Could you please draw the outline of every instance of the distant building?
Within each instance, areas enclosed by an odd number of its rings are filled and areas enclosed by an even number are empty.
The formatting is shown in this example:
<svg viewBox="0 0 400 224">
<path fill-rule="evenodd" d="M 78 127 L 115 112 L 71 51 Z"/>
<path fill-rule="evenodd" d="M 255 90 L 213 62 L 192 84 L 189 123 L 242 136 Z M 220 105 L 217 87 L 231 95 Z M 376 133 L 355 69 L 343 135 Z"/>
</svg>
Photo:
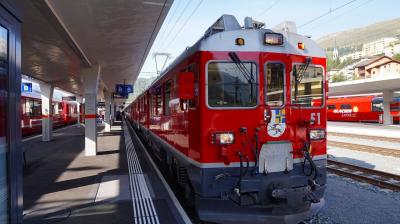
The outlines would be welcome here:
<svg viewBox="0 0 400 224">
<path fill-rule="evenodd" d="M 363 44 L 363 56 L 372 56 L 382 54 L 386 53 L 385 52 L 385 48 L 398 41 L 398 39 L 393 37 L 385 37 L 369 43 Z"/>
<path fill-rule="evenodd" d="M 355 79 L 366 78 L 391 74 L 396 74 L 400 75 L 400 62 L 391 58 L 387 56 L 376 56 L 369 59 L 363 60 L 356 64 L 355 67 Z"/>
<path fill-rule="evenodd" d="M 387 56 L 392 57 L 397 54 L 400 54 L 400 40 L 399 42 L 393 43 L 389 45 L 385 48 L 384 54 Z"/>
<path fill-rule="evenodd" d="M 363 56 L 363 51 L 359 51 L 355 52 L 341 56 L 342 57 L 339 57 L 340 62 L 343 63 L 343 61 L 345 61 L 347 59 L 357 60 L 362 58 Z"/>
</svg>

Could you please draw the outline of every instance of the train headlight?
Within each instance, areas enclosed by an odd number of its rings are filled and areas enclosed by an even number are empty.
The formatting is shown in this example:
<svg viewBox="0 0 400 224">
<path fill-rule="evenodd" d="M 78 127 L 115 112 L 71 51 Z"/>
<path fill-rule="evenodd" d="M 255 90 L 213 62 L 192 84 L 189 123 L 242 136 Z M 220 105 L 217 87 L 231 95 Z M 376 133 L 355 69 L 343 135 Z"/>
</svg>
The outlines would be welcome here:
<svg viewBox="0 0 400 224">
<path fill-rule="evenodd" d="M 219 133 L 214 133 L 213 136 L 212 142 L 213 144 L 224 145 L 228 145 L 233 143 L 234 141 L 234 133 L 228 132 L 221 132 Z"/>
<path fill-rule="evenodd" d="M 310 140 L 322 140 L 326 138 L 326 131 L 323 129 L 313 129 L 315 130 L 310 130 Z"/>
<path fill-rule="evenodd" d="M 268 32 L 264 34 L 264 44 L 267 45 L 283 45 L 284 39 L 282 34 L 278 33 L 276 33 Z"/>
</svg>

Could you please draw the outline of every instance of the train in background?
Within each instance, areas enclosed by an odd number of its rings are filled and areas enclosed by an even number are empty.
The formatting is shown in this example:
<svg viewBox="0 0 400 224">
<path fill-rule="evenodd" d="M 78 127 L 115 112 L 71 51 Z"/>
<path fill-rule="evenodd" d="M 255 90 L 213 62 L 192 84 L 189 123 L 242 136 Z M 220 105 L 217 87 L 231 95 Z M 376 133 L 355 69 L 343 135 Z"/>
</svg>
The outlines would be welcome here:
<svg viewBox="0 0 400 224">
<path fill-rule="evenodd" d="M 40 92 L 39 85 L 35 83 L 32 83 L 32 88 L 31 92 L 21 92 L 21 124 L 22 136 L 25 137 L 30 135 L 39 134 L 42 132 L 42 117 L 41 96 Z M 66 95 L 62 92 L 55 90 L 51 109 L 52 107 L 53 128 L 57 128 L 68 125 L 77 123 L 78 116 L 77 103 L 74 101 L 63 101 L 62 97 Z M 30 82 L 28 81 L 23 79 L 23 82 Z M 83 108 L 82 104 L 80 108 Z"/>
<path fill-rule="evenodd" d="M 244 28 L 240 26 L 235 17 L 228 15 L 224 15 L 206 31 L 203 37 L 191 47 L 187 48 L 147 89 L 125 108 L 124 113 L 143 141 L 147 143 L 160 164 L 167 169 L 180 186 L 187 200 L 195 210 L 200 220 L 221 223 L 298 223 L 316 213 L 324 203 L 324 193 L 326 186 L 326 98 L 327 92 L 325 52 L 310 38 L 296 33 L 295 24 L 288 22 L 273 30 L 262 28 L 262 24 L 253 21 L 247 16 Z"/>
<path fill-rule="evenodd" d="M 329 98 L 327 102 L 327 116 L 329 121 L 361 122 L 378 123 L 383 123 L 383 97 L 376 95 L 366 95 L 362 96 L 358 96 L 336 97 Z M 390 103 L 390 111 L 392 119 L 394 124 L 400 124 L 400 97 L 393 97 Z"/>
</svg>

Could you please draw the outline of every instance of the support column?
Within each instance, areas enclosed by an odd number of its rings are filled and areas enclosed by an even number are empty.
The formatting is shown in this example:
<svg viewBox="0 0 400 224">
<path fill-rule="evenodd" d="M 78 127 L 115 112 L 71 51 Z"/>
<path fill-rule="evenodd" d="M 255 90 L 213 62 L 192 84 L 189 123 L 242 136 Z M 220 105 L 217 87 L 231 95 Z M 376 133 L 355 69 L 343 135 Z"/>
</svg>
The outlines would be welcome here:
<svg viewBox="0 0 400 224">
<path fill-rule="evenodd" d="M 90 68 L 86 69 L 83 69 L 82 74 L 84 78 L 85 93 L 84 98 L 85 96 L 85 156 L 95 156 L 97 153 L 97 127 L 96 123 L 97 105 L 97 93 L 100 74 L 100 66 Z"/>
<path fill-rule="evenodd" d="M 383 94 L 383 122 L 385 125 L 389 125 L 393 124 L 393 120 L 390 113 L 390 103 L 393 96 L 393 92 L 391 91 L 384 91 Z"/>
<path fill-rule="evenodd" d="M 104 92 L 105 100 L 105 132 L 110 132 L 111 130 L 110 111 L 111 96 L 110 93 L 106 92 Z"/>
<path fill-rule="evenodd" d="M 81 97 L 76 97 L 77 107 L 77 115 L 78 113 L 77 120 L 77 124 L 80 124 L 81 122 L 81 107 L 80 109 L 83 100 L 82 99 Z"/>
<path fill-rule="evenodd" d="M 110 120 L 112 126 L 115 119 L 115 104 L 114 99 L 111 99 L 111 112 L 110 110 L 111 116 L 111 122 Z"/>
<path fill-rule="evenodd" d="M 42 141 L 52 141 L 53 123 L 52 119 L 53 119 L 52 101 L 54 89 L 54 85 L 45 83 L 40 83 L 41 94 L 42 106 L 41 104 L 42 112 Z"/>
</svg>

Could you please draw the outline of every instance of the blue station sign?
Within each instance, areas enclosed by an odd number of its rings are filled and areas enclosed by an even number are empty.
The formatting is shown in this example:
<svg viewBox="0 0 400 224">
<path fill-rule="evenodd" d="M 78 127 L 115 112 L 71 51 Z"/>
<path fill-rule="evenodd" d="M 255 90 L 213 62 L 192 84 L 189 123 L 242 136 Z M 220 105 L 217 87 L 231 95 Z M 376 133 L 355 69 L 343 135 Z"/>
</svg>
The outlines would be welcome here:
<svg viewBox="0 0 400 224">
<path fill-rule="evenodd" d="M 23 83 L 25 82 L 21 83 L 21 92 L 32 92 L 32 83 Z"/>
<path fill-rule="evenodd" d="M 116 84 L 116 88 L 115 92 L 118 94 L 122 95 L 126 95 L 130 93 L 133 93 L 133 85 Z"/>
</svg>

